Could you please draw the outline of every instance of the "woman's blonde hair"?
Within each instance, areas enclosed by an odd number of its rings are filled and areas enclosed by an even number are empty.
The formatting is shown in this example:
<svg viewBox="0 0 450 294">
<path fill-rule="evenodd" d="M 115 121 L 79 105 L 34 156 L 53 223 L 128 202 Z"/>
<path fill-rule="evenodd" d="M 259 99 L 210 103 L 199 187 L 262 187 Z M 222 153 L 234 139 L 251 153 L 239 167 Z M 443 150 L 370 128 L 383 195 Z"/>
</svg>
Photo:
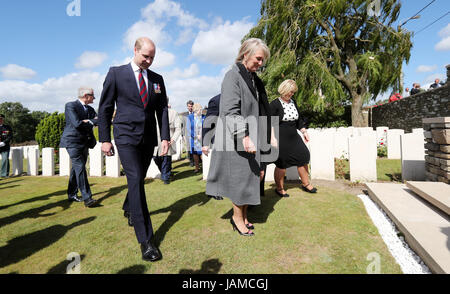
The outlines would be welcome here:
<svg viewBox="0 0 450 294">
<path fill-rule="evenodd" d="M 202 109 L 202 108 L 201 104 L 197 103 L 196 102 L 193 106 L 193 112 L 196 113 L 200 110 Z"/>
<path fill-rule="evenodd" d="M 236 63 L 242 63 L 244 59 L 244 55 L 246 55 L 249 57 L 253 56 L 255 54 L 256 50 L 261 49 L 263 50 L 264 55 L 263 66 L 269 58 L 270 56 L 270 51 L 266 44 L 261 39 L 257 38 L 251 38 L 246 40 L 245 40 L 240 47 L 238 55 L 236 59 Z"/>
<path fill-rule="evenodd" d="M 298 88 L 295 81 L 291 79 L 286 79 L 288 80 L 285 80 L 280 84 L 278 88 L 278 92 L 281 96 L 285 96 L 287 94 L 292 91 L 294 91 L 294 93 L 298 91 Z"/>
</svg>

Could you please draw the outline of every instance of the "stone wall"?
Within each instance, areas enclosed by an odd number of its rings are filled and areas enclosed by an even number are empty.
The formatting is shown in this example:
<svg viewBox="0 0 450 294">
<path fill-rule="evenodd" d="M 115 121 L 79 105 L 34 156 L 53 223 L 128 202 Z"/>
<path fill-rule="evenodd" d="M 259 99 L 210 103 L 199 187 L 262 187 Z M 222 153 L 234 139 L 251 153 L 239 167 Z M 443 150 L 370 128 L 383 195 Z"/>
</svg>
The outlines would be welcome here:
<svg viewBox="0 0 450 294">
<path fill-rule="evenodd" d="M 414 128 L 422 128 L 422 118 L 445 117 L 450 116 L 450 79 L 447 77 L 447 82 L 444 86 L 411 96 L 389 103 L 379 106 L 371 108 L 369 112 L 369 126 L 375 128 L 381 126 L 386 126 L 392 129 L 402 129 L 409 133 Z M 450 72 L 450 64 L 447 67 L 447 75 L 449 78 Z"/>
<path fill-rule="evenodd" d="M 424 119 L 423 122 L 424 135 L 426 142 L 425 146 L 427 155 L 425 156 L 426 166 L 426 177 L 428 181 L 438 181 L 450 184 L 450 117 L 438 117 L 436 118 L 432 118 Z"/>
</svg>

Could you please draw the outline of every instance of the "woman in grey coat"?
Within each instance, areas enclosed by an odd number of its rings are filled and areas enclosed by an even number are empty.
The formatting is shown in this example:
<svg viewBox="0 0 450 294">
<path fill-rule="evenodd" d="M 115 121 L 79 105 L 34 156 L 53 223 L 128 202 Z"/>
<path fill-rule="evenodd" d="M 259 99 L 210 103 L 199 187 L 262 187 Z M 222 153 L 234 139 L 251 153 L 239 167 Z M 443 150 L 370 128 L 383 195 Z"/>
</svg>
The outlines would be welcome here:
<svg viewBox="0 0 450 294">
<path fill-rule="evenodd" d="M 261 161 L 261 145 L 263 139 L 267 141 L 267 132 L 263 135 L 265 131 L 270 129 L 260 123 L 260 117 L 270 117 L 270 109 L 263 83 L 258 77 L 255 72 L 266 62 L 270 55 L 269 49 L 263 41 L 252 37 L 242 43 L 236 62 L 226 74 L 222 83 L 219 111 L 219 116 L 216 127 L 214 149 L 212 155 L 205 193 L 212 196 L 224 196 L 230 198 L 233 204 L 233 215 L 230 221 L 234 230 L 245 236 L 252 236 L 255 234 L 250 230 L 255 228 L 248 220 L 247 215 L 248 205 L 260 205 L 260 180 L 264 173 L 264 167 Z"/>
</svg>

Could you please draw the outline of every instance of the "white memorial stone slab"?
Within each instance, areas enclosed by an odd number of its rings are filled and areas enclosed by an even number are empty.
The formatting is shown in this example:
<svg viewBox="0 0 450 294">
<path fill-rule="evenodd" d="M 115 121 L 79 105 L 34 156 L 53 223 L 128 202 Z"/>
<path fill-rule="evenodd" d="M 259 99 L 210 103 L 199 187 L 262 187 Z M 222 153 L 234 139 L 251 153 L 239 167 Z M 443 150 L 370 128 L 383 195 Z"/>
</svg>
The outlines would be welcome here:
<svg viewBox="0 0 450 294">
<path fill-rule="evenodd" d="M 351 129 L 345 128 L 339 128 L 336 133 L 334 137 L 334 157 L 340 159 L 345 158 L 343 159 L 348 159 L 348 139 L 351 135 L 352 137 L 353 132 Z"/>
<path fill-rule="evenodd" d="M 109 177 L 120 177 L 120 173 L 121 167 L 120 160 L 117 148 L 114 143 L 113 141 L 112 143 L 115 151 L 113 156 L 105 156 L 106 176 Z"/>
<path fill-rule="evenodd" d="M 66 148 L 59 148 L 59 175 L 62 176 L 70 176 L 71 169 L 72 167 L 72 163 L 69 155 Z"/>
<path fill-rule="evenodd" d="M 382 142 L 384 146 L 385 144 L 386 146 L 387 136 L 387 132 L 389 129 L 388 127 L 380 126 L 382 127 L 377 127 L 376 130 L 377 139 L 377 143 L 379 146 Z"/>
<path fill-rule="evenodd" d="M 310 161 L 311 179 L 322 179 L 335 181 L 334 152 L 334 136 L 327 132 L 324 133 L 316 134 L 310 137 L 309 148 L 310 146 Z M 298 172 L 297 177 L 298 179 Z"/>
<path fill-rule="evenodd" d="M 276 167 L 274 163 L 272 163 L 268 165 L 266 169 L 265 182 L 274 182 L 274 175 L 275 167 Z"/>
<path fill-rule="evenodd" d="M 28 157 L 27 166 L 27 174 L 30 176 L 38 176 L 39 172 L 39 164 L 40 152 L 38 148 L 29 148 L 28 150 L 28 154 L 27 159 Z"/>
<path fill-rule="evenodd" d="M 16 175 L 14 176 L 21 175 L 23 172 L 23 149 L 21 148 L 11 148 L 10 151 L 11 159 L 12 163 L 12 167 L 11 169 L 12 175 Z"/>
<path fill-rule="evenodd" d="M 407 181 L 425 181 L 425 156 L 424 139 L 423 130 L 420 134 L 419 132 L 406 134 L 401 135 L 401 149 L 402 171 L 402 180 Z"/>
<path fill-rule="evenodd" d="M 42 149 L 42 175 L 45 176 L 54 176 L 55 174 L 55 167 L 54 152 L 54 148 L 47 147 Z"/>
<path fill-rule="evenodd" d="M 387 131 L 387 158 L 390 159 L 401 159 L 401 153 L 400 136 L 404 134 L 404 130 L 398 129 L 392 129 Z"/>
<path fill-rule="evenodd" d="M 207 180 L 207 178 L 210 166 L 211 157 L 214 151 L 215 150 L 210 150 L 208 156 L 204 156 L 206 155 L 202 153 L 201 157 L 202 159 L 202 164 L 203 180 Z"/>
<path fill-rule="evenodd" d="M 103 176 L 103 170 L 105 159 L 104 160 L 105 156 L 101 150 L 101 143 L 100 145 L 99 141 L 93 149 L 89 149 L 89 175 L 91 176 L 95 176 L 99 177 Z"/>
<path fill-rule="evenodd" d="M 370 135 L 357 136 L 349 138 L 349 155 L 350 175 L 350 179 L 352 182 L 359 181 L 364 182 L 373 181 L 377 181 L 376 161 L 377 157 L 376 133 L 368 134 Z"/>
<path fill-rule="evenodd" d="M 152 158 L 151 162 L 146 174 L 146 178 L 160 179 L 161 177 L 161 173 L 153 158 Z"/>
</svg>

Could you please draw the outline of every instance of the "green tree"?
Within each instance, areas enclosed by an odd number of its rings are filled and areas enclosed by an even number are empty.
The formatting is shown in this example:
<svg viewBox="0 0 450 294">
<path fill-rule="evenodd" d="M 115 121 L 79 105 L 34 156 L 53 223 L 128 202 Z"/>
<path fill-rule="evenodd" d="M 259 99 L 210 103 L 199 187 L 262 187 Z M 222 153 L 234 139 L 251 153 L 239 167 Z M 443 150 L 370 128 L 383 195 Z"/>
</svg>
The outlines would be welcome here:
<svg viewBox="0 0 450 294">
<path fill-rule="evenodd" d="M 52 147 L 58 150 L 61 136 L 64 130 L 65 124 L 65 114 L 63 113 L 59 114 L 58 112 L 54 112 L 54 113 L 44 118 L 37 126 L 35 138 L 39 145 L 40 149 L 47 147 Z"/>
<path fill-rule="evenodd" d="M 19 143 L 31 140 L 33 140 L 34 136 L 34 131 L 35 127 L 33 123 L 34 121 L 28 109 L 23 107 L 21 103 L 17 102 L 5 102 L 0 104 L 0 112 L 6 116 L 5 121 L 6 124 L 10 125 L 13 131 L 13 143 Z"/>
<path fill-rule="evenodd" d="M 257 24 L 246 37 L 257 37 L 266 41 L 272 54 L 261 76 L 266 83 L 270 99 L 277 97 L 277 86 L 286 78 L 294 79 L 300 88 L 295 98 L 304 107 L 308 107 L 315 111 L 319 111 L 351 103 L 352 126 L 363 126 L 364 122 L 362 111 L 362 107 L 365 102 L 392 87 L 399 88 L 403 61 L 409 62 L 411 45 L 411 33 L 392 28 L 399 15 L 401 5 L 399 0 L 262 0 L 261 17 Z M 370 9 L 374 3 L 376 9 L 375 13 Z"/>
</svg>

